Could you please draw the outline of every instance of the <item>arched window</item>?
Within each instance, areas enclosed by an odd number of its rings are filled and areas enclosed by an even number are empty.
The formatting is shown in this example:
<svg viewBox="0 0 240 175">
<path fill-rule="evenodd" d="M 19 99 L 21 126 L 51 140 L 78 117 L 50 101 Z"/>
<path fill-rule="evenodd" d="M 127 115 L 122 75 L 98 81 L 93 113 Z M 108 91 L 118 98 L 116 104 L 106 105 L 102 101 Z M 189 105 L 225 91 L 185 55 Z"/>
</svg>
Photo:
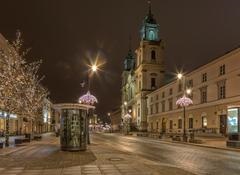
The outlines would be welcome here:
<svg viewBox="0 0 240 175">
<path fill-rule="evenodd" d="M 155 50 L 152 50 L 151 53 L 151 58 L 152 60 L 156 60 L 156 54 Z"/>
<path fill-rule="evenodd" d="M 150 30 L 152 31 L 149 31 L 149 36 L 148 36 L 150 41 L 154 41 L 156 39 L 154 31 Z"/>
</svg>

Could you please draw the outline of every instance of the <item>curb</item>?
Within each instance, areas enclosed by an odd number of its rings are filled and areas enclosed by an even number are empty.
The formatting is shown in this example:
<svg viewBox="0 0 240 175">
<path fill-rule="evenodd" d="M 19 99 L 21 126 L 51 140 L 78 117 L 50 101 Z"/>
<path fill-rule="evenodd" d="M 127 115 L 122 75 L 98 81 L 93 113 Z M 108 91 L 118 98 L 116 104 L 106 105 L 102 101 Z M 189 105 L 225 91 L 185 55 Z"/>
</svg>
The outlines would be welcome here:
<svg viewBox="0 0 240 175">
<path fill-rule="evenodd" d="M 236 152 L 240 152 L 240 149 L 236 148 L 227 148 L 221 147 L 213 146 L 202 144 L 203 145 L 199 144 L 189 143 L 187 141 L 187 143 L 175 141 L 162 141 L 165 142 L 172 143 L 183 144 L 195 146 L 209 148 L 221 150 L 232 151 Z"/>
<path fill-rule="evenodd" d="M 159 139 L 155 139 L 149 137 L 145 137 L 148 138 L 153 139 L 153 140 L 157 140 L 161 142 L 170 143 L 182 144 L 195 146 L 209 148 L 221 150 L 236 152 L 240 152 L 240 149 L 236 148 L 228 148 L 213 146 L 208 145 L 204 144 L 196 144 L 187 142 L 171 141 L 163 140 Z M 132 136 L 135 137 L 140 137 L 142 136 L 137 136 L 133 134 Z"/>
</svg>

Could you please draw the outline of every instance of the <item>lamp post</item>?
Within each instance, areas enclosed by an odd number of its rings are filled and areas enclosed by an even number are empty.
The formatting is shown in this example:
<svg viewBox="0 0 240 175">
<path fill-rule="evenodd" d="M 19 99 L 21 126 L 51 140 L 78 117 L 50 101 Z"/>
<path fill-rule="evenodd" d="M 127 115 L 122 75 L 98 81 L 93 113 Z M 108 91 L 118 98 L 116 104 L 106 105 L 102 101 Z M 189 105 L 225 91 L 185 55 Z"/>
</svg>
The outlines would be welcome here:
<svg viewBox="0 0 240 175">
<path fill-rule="evenodd" d="M 179 98 L 176 102 L 176 104 L 182 107 L 183 109 L 183 124 L 184 122 L 183 129 L 183 141 L 186 142 L 187 142 L 186 127 L 186 107 L 190 105 L 191 104 L 193 104 L 193 101 L 185 95 L 187 94 L 191 94 L 191 89 L 187 89 L 186 87 L 185 76 L 182 75 L 184 74 L 179 73 L 177 76 L 178 79 L 183 81 L 183 88 L 184 94 L 183 92 L 183 97 Z"/>
<path fill-rule="evenodd" d="M 88 88 L 87 93 L 79 98 L 79 103 L 87 104 L 89 105 L 93 105 L 98 102 L 97 98 L 95 96 L 91 95 L 90 90 L 91 74 L 92 73 L 96 72 L 98 69 L 97 65 L 95 64 L 91 66 L 90 65 L 90 69 L 88 69 L 88 73 L 87 78 Z M 90 112 L 91 111 L 87 110 L 87 118 L 86 123 L 87 129 L 86 133 L 87 131 L 87 136 L 88 144 L 90 144 L 89 128 L 89 124 Z"/>
<path fill-rule="evenodd" d="M 127 108 L 127 103 L 128 102 L 124 101 L 124 113 L 123 120 L 124 126 L 124 130 L 126 133 L 126 135 L 128 135 L 130 130 L 130 123 L 131 115 L 128 113 Z M 130 110 L 129 112 L 131 112 Z"/>
<path fill-rule="evenodd" d="M 110 127 L 111 125 L 110 132 L 114 131 L 113 130 L 113 126 L 112 123 L 111 114 L 109 111 L 107 114 L 110 120 Z"/>
</svg>

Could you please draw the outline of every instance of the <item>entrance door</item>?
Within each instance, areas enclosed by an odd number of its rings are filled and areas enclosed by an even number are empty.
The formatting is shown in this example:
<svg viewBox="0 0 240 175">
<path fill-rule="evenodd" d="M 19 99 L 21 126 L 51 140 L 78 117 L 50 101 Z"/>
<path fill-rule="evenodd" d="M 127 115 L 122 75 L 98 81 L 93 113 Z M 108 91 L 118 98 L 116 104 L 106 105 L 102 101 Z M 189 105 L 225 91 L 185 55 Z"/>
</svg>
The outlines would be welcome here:
<svg viewBox="0 0 240 175">
<path fill-rule="evenodd" d="M 162 133 L 166 133 L 166 121 L 164 117 L 162 120 Z"/>
<path fill-rule="evenodd" d="M 226 135 L 227 123 L 227 115 L 220 115 L 220 133 L 225 136 Z"/>
</svg>

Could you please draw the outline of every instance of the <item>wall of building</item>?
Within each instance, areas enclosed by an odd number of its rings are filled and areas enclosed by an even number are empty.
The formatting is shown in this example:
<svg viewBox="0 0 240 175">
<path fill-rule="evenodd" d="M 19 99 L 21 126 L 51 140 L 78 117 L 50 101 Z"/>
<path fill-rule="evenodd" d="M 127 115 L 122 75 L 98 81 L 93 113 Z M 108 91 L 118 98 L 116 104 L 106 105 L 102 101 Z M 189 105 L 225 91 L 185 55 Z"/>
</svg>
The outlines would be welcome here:
<svg viewBox="0 0 240 175">
<path fill-rule="evenodd" d="M 193 128 L 196 132 L 209 133 L 221 133 L 220 122 L 220 116 L 224 115 L 227 116 L 227 112 L 228 107 L 239 105 L 240 99 L 240 64 L 235 64 L 240 62 L 240 49 L 237 49 L 207 64 L 202 66 L 191 72 L 185 75 L 186 86 L 192 89 L 192 94 L 188 97 L 192 98 L 194 104 L 186 108 L 186 128 L 189 129 L 189 118 L 193 118 Z M 183 88 L 179 92 L 179 84 L 184 82 L 176 80 L 168 84 L 167 84 L 148 95 L 148 131 L 153 132 L 162 132 L 165 128 L 163 125 L 166 123 L 166 129 L 165 133 L 180 133 L 184 130 L 178 128 L 178 120 L 183 118 L 183 111 L 176 104 L 177 99 L 183 96 Z M 220 98 L 220 92 L 219 87 L 222 82 L 225 86 L 225 97 Z M 202 87 L 207 89 L 207 97 L 205 101 L 203 101 L 203 96 L 201 92 Z M 225 73 L 220 76 L 220 67 L 224 65 L 225 67 Z M 207 73 L 207 81 L 203 82 L 202 79 L 204 73 Z M 206 116 L 207 126 L 203 126 L 203 117 Z M 171 119 L 173 123 L 173 128 L 170 130 L 170 123 Z M 192 86 L 188 86 L 190 79 L 192 82 Z M 172 89 L 172 93 L 170 93 L 170 89 Z"/>
</svg>

